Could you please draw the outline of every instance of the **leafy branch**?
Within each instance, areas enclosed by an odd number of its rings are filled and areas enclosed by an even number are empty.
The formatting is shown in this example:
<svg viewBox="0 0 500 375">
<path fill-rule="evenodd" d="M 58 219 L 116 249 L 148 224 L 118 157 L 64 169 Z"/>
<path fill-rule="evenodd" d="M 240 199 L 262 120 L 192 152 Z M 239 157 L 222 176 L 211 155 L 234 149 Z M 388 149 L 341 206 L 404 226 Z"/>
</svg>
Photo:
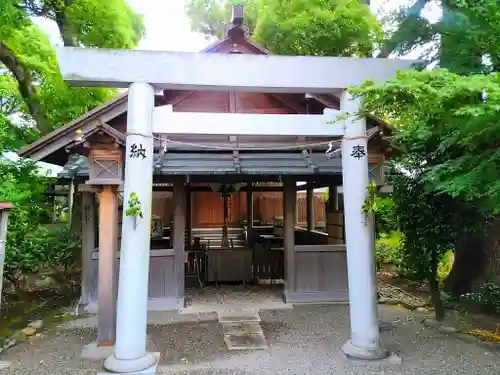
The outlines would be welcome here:
<svg viewBox="0 0 500 375">
<path fill-rule="evenodd" d="M 374 213 L 376 212 L 377 208 L 376 198 L 377 194 L 377 185 L 375 181 L 376 180 L 371 180 L 369 184 L 368 184 L 366 188 L 367 190 L 367 195 L 363 204 L 362 209 L 362 210 L 365 214 Z"/>
<path fill-rule="evenodd" d="M 128 203 L 128 207 L 125 212 L 125 216 L 130 216 L 134 218 L 134 228 L 135 228 L 137 224 L 137 218 L 143 218 L 143 215 L 141 207 L 141 203 L 139 199 L 138 195 L 136 192 L 132 192 L 129 196 Z"/>
</svg>

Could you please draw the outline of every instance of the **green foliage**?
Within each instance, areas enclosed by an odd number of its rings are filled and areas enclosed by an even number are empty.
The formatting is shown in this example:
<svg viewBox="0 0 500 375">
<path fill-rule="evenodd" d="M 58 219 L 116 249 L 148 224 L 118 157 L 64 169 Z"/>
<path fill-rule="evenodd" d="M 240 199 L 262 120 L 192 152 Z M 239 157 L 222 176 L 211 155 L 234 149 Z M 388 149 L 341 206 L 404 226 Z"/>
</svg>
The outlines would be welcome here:
<svg viewBox="0 0 500 375">
<path fill-rule="evenodd" d="M 380 27 L 374 15 L 370 13 L 369 7 L 358 0 L 285 0 L 275 0 L 273 1 L 260 1 L 258 5 L 258 14 L 255 30 L 252 36 L 255 41 L 260 43 L 273 52 L 281 54 L 342 56 L 371 56 L 373 48 L 373 43 L 379 40 L 381 31 Z"/>
<path fill-rule="evenodd" d="M 452 266 L 451 257 L 452 257 L 454 253 L 452 250 L 448 250 L 441 258 L 438 265 L 438 278 L 442 281 L 444 280 L 451 270 Z"/>
<path fill-rule="evenodd" d="M 15 149 L 23 145 L 26 140 L 32 140 L 37 132 L 29 125 L 22 126 L 14 122 L 13 119 L 16 114 L 22 113 L 24 106 L 23 100 L 18 90 L 16 80 L 9 74 L 0 72 L 0 153 L 4 151 Z"/>
<path fill-rule="evenodd" d="M 457 209 L 456 201 L 448 195 L 436 195 L 426 191 L 424 181 L 418 176 L 409 176 L 404 173 L 396 173 L 391 179 L 394 189 L 395 211 L 400 229 L 404 236 L 404 244 L 401 255 L 402 266 L 405 271 L 420 280 L 426 280 L 432 272 L 437 272 L 438 263 L 444 254 L 450 249 L 454 248 L 456 238 L 463 230 L 465 209 L 461 211 Z"/>
<path fill-rule="evenodd" d="M 66 270 L 77 263 L 81 249 L 80 237 L 69 228 L 67 224 L 41 225 L 35 226 L 35 223 L 31 223 L 29 232 L 20 234 L 17 222 L 14 218 L 15 222 L 9 225 L 9 233 L 5 263 L 4 276 L 16 286 L 23 276 L 31 274 L 40 274 L 44 273 L 48 274 L 62 270 Z"/>
<path fill-rule="evenodd" d="M 469 293 L 461 297 L 461 299 L 467 301 L 471 301 L 481 306 L 488 312 L 500 314 L 500 286 L 498 283 L 490 282 L 482 284 L 477 293 Z"/>
<path fill-rule="evenodd" d="M 72 0 L 64 8 L 67 23 L 63 31 L 72 38 L 76 44 L 82 44 L 90 47 L 113 48 L 133 48 L 137 46 L 145 31 L 142 16 L 135 14 L 127 3 L 123 0 Z"/>
<path fill-rule="evenodd" d="M 370 13 L 369 7 L 358 0 L 255 0 L 248 0 L 243 2 L 245 6 L 245 25 L 249 27 L 251 38 L 276 54 L 319 55 L 357 56 L 371 56 L 373 44 L 380 41 L 381 35 L 381 28 L 374 15 Z M 220 1 L 214 0 L 190 0 L 187 5 L 187 12 L 191 19 L 193 30 L 220 37 L 224 34 L 224 26 L 230 21 L 230 11 L 232 3 L 243 3 L 231 0 Z"/>
<path fill-rule="evenodd" d="M 403 56 L 416 48 L 424 49 L 423 55 L 430 62 L 439 62 L 441 67 L 447 68 L 456 73 L 465 74 L 494 71 L 498 71 L 499 63 L 498 51 L 500 46 L 500 3 L 496 0 L 443 0 L 439 2 L 443 12 L 441 19 L 436 22 L 431 22 L 422 15 L 427 6 L 433 4 L 432 0 L 417 0 L 413 2 L 408 2 L 387 17 L 387 23 L 395 25 L 382 51 L 382 56 L 388 56 L 391 51 Z M 490 59 L 482 59 L 486 56 Z"/>
<path fill-rule="evenodd" d="M 367 192 L 367 194 L 362 206 L 362 211 L 366 213 L 366 214 L 371 213 L 376 213 L 377 209 L 377 202 L 376 198 L 377 188 L 376 182 L 373 180 L 371 180 L 366 188 Z"/>
<path fill-rule="evenodd" d="M 405 159 L 421 163 L 418 167 L 422 171 L 427 190 L 449 194 L 454 197 L 460 197 L 477 205 L 488 213 L 498 213 L 500 206 L 500 173 L 495 166 L 500 162 L 500 152 L 496 141 L 500 134 L 500 74 L 461 76 L 442 69 L 400 72 L 392 79 L 382 84 L 368 82 L 355 90 L 364 96 L 366 108 L 371 112 L 384 115 L 393 123 L 400 126 L 394 137 L 394 142 L 407 153 Z"/>
<path fill-rule="evenodd" d="M 139 199 L 138 195 L 136 192 L 132 192 L 129 196 L 128 203 L 128 207 L 125 212 L 126 217 L 127 216 L 131 216 L 137 218 L 143 218 L 143 215 L 141 207 L 141 203 Z"/>
<path fill-rule="evenodd" d="M 384 264 L 393 264 L 399 266 L 401 259 L 400 259 L 403 248 L 404 241 L 403 234 L 399 231 L 395 230 L 390 232 L 384 232 L 380 233 L 376 241 L 375 248 L 375 257 L 377 270 L 380 270 Z"/>
<path fill-rule="evenodd" d="M 0 144 L 12 144 L 16 147 L 23 143 L 29 142 L 38 136 L 33 130 L 34 122 L 40 133 L 44 134 L 66 123 L 116 95 L 116 91 L 107 89 L 70 87 L 62 80 L 53 47 L 42 30 L 30 20 L 33 15 L 56 21 L 64 45 L 117 48 L 132 48 L 136 46 L 144 33 L 142 17 L 134 13 L 124 0 L 76 0 L 67 2 L 61 1 L 25 1 L 3 0 L 0 5 L 0 64 L 2 72 L 0 76 Z M 13 135 L 12 129 L 20 126 L 21 130 Z"/>
<path fill-rule="evenodd" d="M 399 230 L 397 219 L 395 212 L 395 202 L 391 196 L 382 196 L 377 194 L 375 197 L 376 207 L 376 230 L 379 234 L 384 233 L 388 233 Z"/>
<path fill-rule="evenodd" d="M 188 0 L 186 3 L 186 13 L 191 20 L 191 24 L 193 31 L 212 36 L 223 38 L 225 33 L 226 27 L 230 21 L 231 15 L 231 9 L 232 5 L 244 5 L 245 26 L 249 29 L 249 33 L 252 33 L 255 25 L 257 13 L 256 12 L 257 0 L 227 0 L 223 1 L 217 0 Z"/>
<path fill-rule="evenodd" d="M 50 207 L 44 194 L 50 179 L 39 174 L 38 170 L 32 162 L 21 160 L 17 162 L 0 162 L 0 201 L 8 201 L 13 203 L 16 207 L 10 212 L 6 248 L 4 276 L 16 286 L 22 276 L 33 273 L 49 271 L 59 267 L 67 268 L 75 262 L 76 251 L 80 248 L 78 236 L 71 232 L 67 225 L 59 226 L 40 224 L 49 222 L 51 214 Z"/>
</svg>

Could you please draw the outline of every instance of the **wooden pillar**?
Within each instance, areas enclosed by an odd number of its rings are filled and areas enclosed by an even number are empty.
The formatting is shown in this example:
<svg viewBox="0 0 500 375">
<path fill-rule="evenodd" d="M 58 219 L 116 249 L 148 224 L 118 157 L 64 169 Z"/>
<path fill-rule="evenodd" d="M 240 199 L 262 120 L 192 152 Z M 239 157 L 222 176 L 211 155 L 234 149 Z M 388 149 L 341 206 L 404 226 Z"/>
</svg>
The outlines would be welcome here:
<svg viewBox="0 0 500 375">
<path fill-rule="evenodd" d="M 175 272 L 177 284 L 177 298 L 184 298 L 184 275 L 185 253 L 185 239 L 186 217 L 186 190 L 183 179 L 177 179 L 174 181 L 173 192 L 174 211 L 173 230 L 173 242 L 174 252 Z"/>
<path fill-rule="evenodd" d="M 295 198 L 295 202 L 294 211 L 295 209 L 294 218 L 294 226 L 299 226 L 300 216 L 299 204 L 299 200 L 297 198 L 297 191 L 296 193 Z"/>
<path fill-rule="evenodd" d="M 95 231 L 95 200 L 94 193 L 90 192 L 83 192 L 82 195 L 82 271 L 81 290 L 82 304 L 87 305 L 90 301 L 90 266 L 92 259 L 92 254 L 95 250 L 96 246 Z"/>
<path fill-rule="evenodd" d="M 186 185 L 186 219 L 187 239 L 188 249 L 191 247 L 193 239 L 192 238 L 192 193 L 190 185 Z"/>
<path fill-rule="evenodd" d="M 329 197 L 328 198 L 328 207 L 327 212 L 336 212 L 339 210 L 338 193 L 338 189 L 337 185 L 329 185 L 328 190 Z"/>
<path fill-rule="evenodd" d="M 314 202 L 314 189 L 308 185 L 307 190 L 307 231 L 311 231 L 315 229 Z"/>
<path fill-rule="evenodd" d="M 283 184 L 283 208 L 284 224 L 283 222 L 284 230 L 284 250 L 285 272 L 285 301 L 288 294 L 294 292 L 295 288 L 295 222 L 297 194 L 295 181 L 286 179 Z"/>
<path fill-rule="evenodd" d="M 116 275 L 117 269 L 117 221 L 118 217 L 116 187 L 107 185 L 102 187 L 102 189 L 99 194 L 100 201 L 99 208 L 99 250 L 98 273 L 98 301 L 99 305 L 98 324 L 98 346 L 111 346 L 115 344 L 116 321 L 117 279 Z"/>
<path fill-rule="evenodd" d="M 250 182 L 248 183 L 247 184 L 246 203 L 247 209 L 247 238 L 249 242 L 252 241 L 253 231 L 253 198 L 252 183 Z"/>
</svg>

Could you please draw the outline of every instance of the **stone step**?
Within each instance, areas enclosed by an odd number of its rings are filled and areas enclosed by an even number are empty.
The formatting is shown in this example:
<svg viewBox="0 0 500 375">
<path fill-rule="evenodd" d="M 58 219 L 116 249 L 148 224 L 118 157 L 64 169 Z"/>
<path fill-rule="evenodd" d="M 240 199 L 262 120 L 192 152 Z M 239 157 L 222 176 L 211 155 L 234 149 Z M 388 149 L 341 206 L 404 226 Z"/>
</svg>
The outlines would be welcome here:
<svg viewBox="0 0 500 375">
<path fill-rule="evenodd" d="M 233 351 L 242 350 L 262 350 L 268 348 L 267 342 L 263 333 L 258 334 L 236 335 L 224 335 L 224 340 L 229 351 Z"/>
<path fill-rule="evenodd" d="M 267 342 L 260 324 L 260 317 L 257 309 L 245 309 L 243 310 L 236 310 L 218 311 L 218 319 L 221 324 L 223 333 L 224 341 L 229 351 L 246 350 L 260 350 L 268 348 Z"/>
<path fill-rule="evenodd" d="M 236 310 L 237 311 L 218 311 L 218 318 L 220 323 L 232 323 L 253 322 L 260 322 L 260 317 L 258 312 L 250 310 L 244 310 L 240 311 Z"/>
<path fill-rule="evenodd" d="M 263 333 L 259 322 L 229 322 L 224 324 L 223 322 L 222 327 L 224 335 L 244 335 L 259 334 Z"/>
</svg>

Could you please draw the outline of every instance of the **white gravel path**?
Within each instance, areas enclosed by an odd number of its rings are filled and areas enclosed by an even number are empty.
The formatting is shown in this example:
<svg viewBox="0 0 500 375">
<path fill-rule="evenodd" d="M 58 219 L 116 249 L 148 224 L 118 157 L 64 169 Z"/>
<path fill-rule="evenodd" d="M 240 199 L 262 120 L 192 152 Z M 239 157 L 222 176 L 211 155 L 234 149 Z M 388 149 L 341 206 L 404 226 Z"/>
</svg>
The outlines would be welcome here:
<svg viewBox="0 0 500 375">
<path fill-rule="evenodd" d="M 380 307 L 381 329 L 384 342 L 388 348 L 402 355 L 403 365 L 365 365 L 346 361 L 338 349 L 348 337 L 348 307 L 331 305 L 327 306 L 298 306 L 292 311 L 269 311 L 261 313 L 262 324 L 269 346 L 268 350 L 230 353 L 225 348 L 220 330 L 215 321 L 149 326 L 151 350 L 162 351 L 160 374 L 219 375 L 225 374 L 244 375 L 288 374 L 293 375 L 323 374 L 342 375 L 394 374 L 479 375 L 500 374 L 500 352 L 493 352 L 469 342 L 462 341 L 454 336 L 448 336 L 424 327 L 420 322 L 421 316 L 389 307 Z M 13 362 L 9 370 L 0 370 L 1 375 L 95 374 L 102 364 L 98 361 L 81 360 L 79 356 L 82 346 L 95 339 L 95 328 L 70 328 L 66 327 L 50 331 L 37 338 L 11 349 L 1 359 Z"/>
</svg>

